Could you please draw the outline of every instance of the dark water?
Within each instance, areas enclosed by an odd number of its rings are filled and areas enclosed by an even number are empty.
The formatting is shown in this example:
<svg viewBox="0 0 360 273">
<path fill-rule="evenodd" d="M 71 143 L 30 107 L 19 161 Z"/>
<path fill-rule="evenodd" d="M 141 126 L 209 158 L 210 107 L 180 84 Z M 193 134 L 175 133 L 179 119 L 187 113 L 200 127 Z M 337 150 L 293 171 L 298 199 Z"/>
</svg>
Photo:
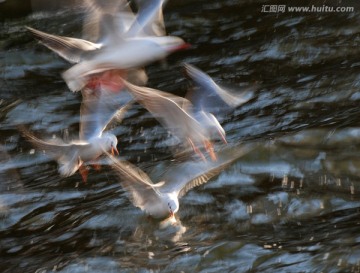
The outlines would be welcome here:
<svg viewBox="0 0 360 273">
<path fill-rule="evenodd" d="M 341 1 L 340 6 L 354 6 L 354 13 L 261 13 L 262 6 L 276 3 L 269 1 L 170 1 L 165 10 L 167 33 L 179 36 L 193 45 L 192 49 L 169 56 L 166 67 L 157 63 L 148 67 L 150 86 L 177 94 L 184 94 L 188 85 L 180 69 L 182 61 L 194 64 L 212 76 L 217 82 L 234 86 L 253 84 L 258 86 L 255 98 L 226 117 L 223 123 L 230 143 L 258 141 L 260 146 L 204 186 L 194 189 L 182 199 L 177 226 L 166 226 L 148 218 L 130 203 L 113 173 L 105 166 L 100 173 L 91 169 L 88 184 L 83 184 L 79 173 L 66 179 L 58 176 L 56 163 L 31 147 L 18 133 L 16 125 L 25 124 L 38 134 L 50 137 L 54 135 L 71 139 L 77 137 L 81 95 L 70 93 L 59 74 L 70 66 L 37 43 L 23 27 L 27 25 L 52 33 L 80 37 L 83 16 L 76 10 L 59 10 L 57 5 L 36 1 L 20 4 L 14 0 L 8 0 L 1 4 L 0 54 L 0 259 L 2 272 L 285 272 L 360 272 L 360 113 L 358 105 L 360 98 L 360 8 L 356 1 Z M 136 104 L 123 123 L 113 129 L 119 140 L 118 147 L 122 155 L 156 176 L 160 166 L 169 164 L 171 155 L 166 145 L 174 142 L 151 116 Z M 339 1 L 313 1 L 305 5 L 336 5 Z"/>
</svg>

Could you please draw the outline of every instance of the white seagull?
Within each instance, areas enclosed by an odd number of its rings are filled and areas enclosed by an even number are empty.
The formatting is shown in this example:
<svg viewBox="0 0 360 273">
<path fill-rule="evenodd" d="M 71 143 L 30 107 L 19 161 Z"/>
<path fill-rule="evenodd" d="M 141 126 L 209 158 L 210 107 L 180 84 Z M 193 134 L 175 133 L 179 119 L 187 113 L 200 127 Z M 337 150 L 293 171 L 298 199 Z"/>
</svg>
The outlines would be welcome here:
<svg viewBox="0 0 360 273">
<path fill-rule="evenodd" d="M 107 132 L 102 132 L 116 122 L 120 122 L 131 104 L 131 102 L 129 102 L 119 109 L 120 102 L 114 99 L 120 97 L 116 97 L 109 91 L 99 91 L 88 89 L 82 90 L 83 98 L 80 110 L 80 123 L 79 140 L 66 143 L 64 141 L 51 139 L 46 141 L 38 138 L 23 126 L 19 128 L 25 138 L 31 142 L 34 146 L 43 151 L 58 162 L 59 166 L 58 170 L 61 175 L 65 177 L 73 175 L 78 169 L 85 183 L 87 179 L 87 168 L 82 164 L 91 162 L 95 165 L 95 160 L 99 157 L 106 151 L 119 154 L 117 147 L 118 140 L 114 134 Z M 118 107 L 117 111 L 114 107 Z"/>
<path fill-rule="evenodd" d="M 163 1 L 156 1 L 144 1 L 144 5 L 139 7 L 138 16 L 134 16 L 130 11 L 128 5 L 121 5 L 124 10 L 112 13 L 113 14 L 101 12 L 101 8 L 95 7 L 93 3 L 89 5 L 96 11 L 98 23 L 103 30 L 100 34 L 99 40 L 95 43 L 82 39 L 59 36 L 45 33 L 28 27 L 29 30 L 46 46 L 67 60 L 76 64 L 62 74 L 62 75 L 71 91 L 78 91 L 85 87 L 94 76 L 103 84 L 110 81 L 113 88 L 121 89 L 121 84 L 120 77 L 125 78 L 128 71 L 133 72 L 134 70 L 143 77 L 143 71 L 138 72 L 138 69 L 152 62 L 163 59 L 172 52 L 189 47 L 181 38 L 173 36 L 157 36 L 164 32 L 154 30 L 154 25 L 161 25 Z M 104 72 L 112 72 L 106 74 L 102 76 Z"/>
<path fill-rule="evenodd" d="M 234 92 L 228 89 L 223 88 L 218 85 L 206 74 L 193 66 L 188 64 L 184 64 L 186 74 L 194 83 L 190 91 L 188 91 L 185 98 L 154 89 L 135 85 L 124 80 L 124 84 L 136 100 L 141 104 L 158 119 L 160 123 L 183 143 L 188 143 L 193 150 L 202 158 L 205 159 L 203 152 L 201 150 L 203 147 L 210 155 L 212 160 L 216 160 L 216 156 L 213 143 L 214 138 L 219 137 L 227 144 L 225 132 L 217 117 L 223 117 L 226 112 L 239 106 L 250 100 L 253 96 L 253 91 L 249 89 L 241 90 Z"/>
<path fill-rule="evenodd" d="M 124 85 L 134 98 L 138 102 L 145 108 L 170 132 L 181 141 L 183 145 L 188 144 L 194 151 L 197 154 L 205 161 L 205 157 L 201 149 L 202 146 L 210 155 L 212 160 L 216 160 L 216 156 L 214 152 L 214 148 L 206 128 L 193 117 L 193 108 L 191 102 L 185 98 L 181 97 L 165 92 L 147 87 L 137 86 L 125 81 L 124 80 Z"/>
<path fill-rule="evenodd" d="M 223 170 L 227 168 L 242 156 L 251 151 L 256 146 L 253 144 L 243 144 L 233 147 L 228 147 L 218 153 L 219 157 L 216 162 L 208 161 L 190 161 L 176 166 L 165 173 L 161 182 L 154 184 L 145 172 L 128 162 L 119 160 L 107 153 L 112 162 L 111 166 L 120 178 L 120 182 L 129 195 L 130 199 L 134 205 L 144 211 L 149 215 L 155 218 L 162 218 L 173 217 L 175 213 L 179 210 L 179 199 L 183 196 L 191 189 L 207 182 L 212 178 L 220 174 Z"/>
<path fill-rule="evenodd" d="M 128 39 L 123 41 L 119 41 L 116 45 L 102 48 L 98 51 L 89 59 L 80 62 L 63 73 L 62 75 L 70 90 L 75 91 L 81 90 L 87 83 L 90 76 L 110 70 L 118 70 L 125 71 L 129 69 L 135 69 L 151 63 L 152 62 L 163 59 L 169 54 L 175 51 L 189 47 L 180 37 L 163 36 L 165 37 L 143 37 Z"/>
<path fill-rule="evenodd" d="M 185 72 L 188 77 L 192 80 L 193 84 L 192 88 L 187 93 L 185 97 L 193 104 L 193 117 L 207 130 L 207 134 L 213 138 L 216 135 L 220 136 L 222 140 L 226 143 L 225 132 L 219 121 L 219 117 L 223 116 L 227 112 L 232 109 L 236 108 L 250 100 L 253 96 L 253 91 L 249 88 L 241 90 L 231 91 L 228 89 L 223 88 L 216 84 L 210 76 L 194 66 L 189 64 L 184 64 Z"/>
</svg>

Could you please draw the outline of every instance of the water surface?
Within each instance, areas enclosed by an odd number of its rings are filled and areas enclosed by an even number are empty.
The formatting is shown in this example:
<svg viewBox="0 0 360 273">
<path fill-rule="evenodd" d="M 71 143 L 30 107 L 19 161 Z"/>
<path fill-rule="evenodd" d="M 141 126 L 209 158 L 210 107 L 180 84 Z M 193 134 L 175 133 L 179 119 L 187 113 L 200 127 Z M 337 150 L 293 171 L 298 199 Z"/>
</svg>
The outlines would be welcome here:
<svg viewBox="0 0 360 273">
<path fill-rule="evenodd" d="M 55 136 L 70 139 L 77 137 L 81 96 L 68 90 L 60 75 L 69 65 L 47 49 L 38 44 L 25 29 L 26 25 L 56 34 L 80 37 L 82 24 L 81 12 L 35 1 L 23 6 L 21 11 L 10 6 L 16 0 L 8 0 L 0 4 L 3 15 L 0 31 L 0 218 L 0 261 L 4 272 L 220 272 L 360 272 L 359 228 L 360 202 L 360 132 L 359 113 L 360 63 L 359 8 L 356 2 L 341 2 L 356 9 L 352 13 L 261 13 L 262 6 L 275 4 L 269 1 L 230 1 L 211 2 L 200 0 L 170 1 L 164 12 L 168 34 L 181 37 L 192 45 L 191 49 L 174 54 L 167 59 L 167 68 L 158 62 L 148 67 L 149 86 L 180 95 L 184 95 L 189 85 L 181 71 L 181 62 L 187 62 L 197 66 L 209 74 L 219 83 L 235 88 L 251 84 L 258 86 L 254 99 L 224 117 L 223 124 L 230 144 L 258 141 L 259 146 L 209 183 L 193 190 L 182 199 L 177 225 L 168 227 L 147 217 L 130 203 L 113 172 L 106 165 L 99 173 L 91 169 L 88 183 L 83 185 L 79 174 L 64 179 L 58 175 L 56 163 L 35 149 L 20 136 L 16 126 L 24 124 L 43 137 Z M 123 123 L 113 128 L 119 140 L 120 154 L 158 178 L 166 166 L 173 164 L 168 146 L 177 144 L 162 127 L 140 105 L 134 105 Z M 308 4 L 321 5 L 318 0 Z M 335 0 L 325 4 L 336 5 Z"/>
</svg>

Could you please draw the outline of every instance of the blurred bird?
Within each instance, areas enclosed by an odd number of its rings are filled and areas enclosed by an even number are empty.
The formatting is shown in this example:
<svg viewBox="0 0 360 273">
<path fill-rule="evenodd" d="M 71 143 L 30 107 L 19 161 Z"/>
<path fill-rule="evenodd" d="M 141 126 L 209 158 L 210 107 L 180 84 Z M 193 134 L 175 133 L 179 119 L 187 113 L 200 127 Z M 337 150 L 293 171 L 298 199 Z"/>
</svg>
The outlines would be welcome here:
<svg viewBox="0 0 360 273">
<path fill-rule="evenodd" d="M 254 93 L 249 87 L 243 90 L 232 91 L 221 87 L 214 82 L 212 78 L 194 66 L 184 63 L 185 73 L 189 79 L 193 81 L 193 86 L 190 91 L 188 91 L 185 97 L 192 103 L 193 116 L 206 130 L 209 137 L 214 138 L 217 134 L 226 144 L 226 137 L 225 132 L 219 121 L 220 116 L 221 117 L 230 110 L 240 106 L 248 101 L 253 97 Z"/>
<path fill-rule="evenodd" d="M 157 37 L 135 38 L 129 39 L 116 43 L 116 46 L 108 46 L 100 49 L 89 59 L 82 61 L 66 71 L 62 75 L 70 90 L 75 91 L 81 90 L 87 83 L 90 77 L 96 74 L 113 70 L 120 71 L 120 76 L 123 77 L 126 70 L 141 67 L 155 61 L 163 59 L 169 54 L 173 52 L 188 47 L 181 38 L 166 36 L 164 37 Z M 121 80 L 120 82 L 117 77 L 113 82 L 121 87 Z"/>
<path fill-rule="evenodd" d="M 166 32 L 154 32 L 154 25 L 163 26 L 162 13 L 162 6 L 164 1 L 146 1 L 139 6 L 138 17 L 133 14 L 127 2 L 123 0 L 113 1 L 85 0 L 85 6 L 87 11 L 83 31 L 83 36 L 90 40 L 58 36 L 50 34 L 28 27 L 28 29 L 40 42 L 66 60 L 74 64 L 80 64 L 80 67 L 87 67 L 89 62 L 93 64 L 110 54 L 116 52 L 119 43 L 129 49 L 135 47 L 144 45 L 144 37 L 149 36 L 149 41 L 145 41 L 145 43 L 157 38 Z M 48 142 L 38 139 L 28 131 L 23 130 L 25 136 L 36 145 L 51 155 L 59 161 L 60 166 L 59 170 L 62 175 L 67 176 L 73 174 L 78 168 L 86 181 L 87 173 L 86 167 L 82 167 L 82 163 L 93 159 L 101 155 L 103 149 L 108 151 L 110 147 L 116 147 L 117 140 L 114 135 L 101 132 L 112 117 L 117 116 L 124 111 L 116 111 L 124 102 L 122 93 L 122 79 L 125 78 L 137 84 L 145 84 L 147 80 L 146 72 L 141 68 L 126 66 L 130 69 L 119 69 L 105 65 L 106 67 L 97 67 L 93 74 L 91 71 L 83 78 L 76 76 L 75 82 L 86 80 L 86 84 L 76 89 L 81 91 L 83 98 L 80 111 L 80 140 L 69 144 Z M 159 37 L 159 44 L 167 43 L 167 38 Z M 113 55 L 105 62 L 114 63 Z M 126 51 L 122 51 L 130 60 L 131 56 Z M 147 47 L 143 50 L 150 53 L 150 58 L 152 54 Z M 60 151 L 65 149 L 64 154 Z M 127 41 L 131 43 L 130 47 Z"/>
<path fill-rule="evenodd" d="M 102 41 L 114 36 L 110 35 L 107 35 L 113 31 L 119 36 L 127 37 L 148 36 L 165 36 L 165 26 L 162 11 L 163 7 L 167 1 L 163 0 L 135 0 L 138 12 L 135 15 L 130 6 L 128 1 L 124 0 L 109 0 L 105 1 L 101 0 L 84 0 L 84 6 L 86 13 L 83 28 L 83 39 L 94 42 L 98 41 Z M 104 22 L 104 17 L 108 16 L 110 15 L 109 19 L 113 18 L 113 25 L 111 25 L 111 21 Z"/>
<path fill-rule="evenodd" d="M 237 160 L 255 148 L 255 144 L 244 144 L 233 147 L 228 147 L 218 152 L 219 157 L 216 162 L 206 161 L 190 161 L 174 166 L 167 171 L 163 176 L 162 181 L 154 184 L 146 173 L 137 167 L 126 161 L 116 159 L 116 158 L 108 153 L 106 153 L 111 160 L 112 167 L 120 178 L 120 182 L 129 195 L 129 197 L 134 206 L 138 207 L 154 218 L 161 218 L 174 217 L 174 215 L 179 209 L 179 199 L 183 196 L 191 189 L 197 186 L 204 184 L 227 168 Z"/>
<path fill-rule="evenodd" d="M 109 99 L 113 100 L 113 96 L 109 97 L 103 92 L 96 93 L 94 90 L 86 89 L 83 92 L 83 99 L 80 111 L 80 130 L 79 134 L 80 138 L 78 141 L 74 141 L 67 143 L 61 140 L 42 140 L 33 135 L 30 131 L 23 126 L 19 128 L 25 138 L 33 144 L 34 146 L 43 151 L 58 162 L 59 166 L 59 173 L 65 177 L 70 176 L 75 173 L 78 169 L 85 183 L 87 180 L 88 169 L 82 164 L 90 162 L 95 164 L 95 160 L 105 152 L 111 151 L 112 154 L 119 154 L 117 147 L 118 140 L 114 134 L 107 132 L 102 132 L 116 122 L 120 122 L 123 118 L 125 113 L 132 103 L 130 102 L 126 104 L 115 112 L 111 111 L 114 105 Z"/>
<path fill-rule="evenodd" d="M 188 92 L 186 98 L 184 98 L 161 91 L 145 87 L 136 86 L 128 82 L 124 81 L 126 87 L 138 102 L 141 104 L 158 119 L 160 123 L 183 143 L 188 143 L 195 153 L 205 160 L 204 154 L 201 150 L 202 147 L 208 152 L 212 160 L 216 160 L 216 155 L 214 151 L 214 146 L 212 141 L 217 134 L 226 143 L 225 131 L 218 120 L 213 113 L 219 115 L 225 111 L 238 106 L 248 101 L 253 95 L 253 91 L 245 90 L 233 95 L 231 92 L 220 87 L 207 75 L 189 64 L 185 65 L 186 72 L 195 83 L 194 88 Z"/>
<path fill-rule="evenodd" d="M 165 33 L 155 29 L 162 29 L 154 26 L 163 26 L 162 15 L 162 11 L 163 1 L 142 1 L 143 5 L 139 7 L 139 11 L 136 17 L 131 11 L 126 1 L 119 1 L 121 9 L 114 9 L 110 14 L 107 9 L 103 11 L 99 1 L 92 1 L 88 0 L 88 9 L 91 10 L 92 17 L 86 25 L 90 25 L 97 24 L 102 31 L 98 31 L 99 38 L 96 43 L 81 39 L 60 36 L 48 34 L 28 27 L 29 30 L 46 46 L 67 60 L 76 64 L 72 67 L 63 73 L 63 77 L 70 89 L 75 92 L 80 90 L 89 84 L 92 88 L 95 82 L 101 85 L 106 85 L 113 90 L 118 90 L 122 88 L 120 78 L 126 78 L 133 83 L 133 78 L 139 78 L 144 81 L 144 72 L 138 69 L 152 62 L 163 59 L 169 54 L 175 51 L 189 47 L 181 38 L 172 36 L 158 36 Z M 129 79 L 127 75 L 130 71 Z"/>
<path fill-rule="evenodd" d="M 215 156 L 213 145 L 207 133 L 206 128 L 201 125 L 193 116 L 192 105 L 190 101 L 186 99 L 166 92 L 146 87 L 137 86 L 125 81 L 124 80 L 124 85 L 133 96 L 136 101 L 138 102 L 152 114 L 161 124 L 184 144 L 188 143 L 195 152 L 205 161 L 205 157 L 200 148 L 203 147 L 209 153 L 212 160 L 216 160 L 216 154 Z"/>
</svg>

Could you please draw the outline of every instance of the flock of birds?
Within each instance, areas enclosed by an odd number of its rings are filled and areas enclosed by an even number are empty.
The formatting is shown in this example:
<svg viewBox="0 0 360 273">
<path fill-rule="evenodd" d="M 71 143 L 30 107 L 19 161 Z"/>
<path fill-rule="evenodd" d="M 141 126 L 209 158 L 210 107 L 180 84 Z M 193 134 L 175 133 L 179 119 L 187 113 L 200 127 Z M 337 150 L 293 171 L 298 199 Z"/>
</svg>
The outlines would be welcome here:
<svg viewBox="0 0 360 273">
<path fill-rule="evenodd" d="M 74 65 L 61 75 L 72 92 L 80 91 L 82 95 L 80 115 L 79 140 L 67 143 L 57 139 L 43 140 L 38 138 L 24 126 L 20 127 L 23 136 L 37 148 L 58 162 L 60 176 L 69 176 L 79 171 L 85 183 L 88 175 L 87 165 L 98 166 L 97 159 L 103 155 L 108 156 L 110 164 L 120 178 L 121 183 L 133 204 L 155 218 L 164 218 L 175 215 L 179 208 L 179 198 L 192 188 L 208 181 L 252 149 L 252 145 L 219 145 L 219 150 L 214 143 L 226 142 L 226 134 L 219 121 L 222 114 L 248 101 L 253 95 L 253 91 L 249 89 L 233 92 L 219 86 L 205 73 L 190 64 L 183 64 L 185 74 L 192 82 L 192 87 L 184 98 L 162 91 L 146 87 L 147 77 L 144 67 L 152 62 L 160 61 L 173 52 L 190 47 L 183 39 L 166 35 L 162 12 L 165 0 L 146 0 L 136 1 L 137 13 L 133 12 L 130 4 L 125 0 L 106 1 L 84 0 L 86 15 L 83 31 L 83 39 L 60 36 L 43 32 L 30 27 L 26 27 L 41 43 Z M 162 181 L 154 184 L 147 174 L 129 162 L 118 158 L 117 137 L 107 129 L 115 122 L 121 122 L 126 112 L 135 101 L 150 112 L 180 143 L 183 147 L 191 152 L 193 160 L 175 166 L 164 174 Z"/>
</svg>

